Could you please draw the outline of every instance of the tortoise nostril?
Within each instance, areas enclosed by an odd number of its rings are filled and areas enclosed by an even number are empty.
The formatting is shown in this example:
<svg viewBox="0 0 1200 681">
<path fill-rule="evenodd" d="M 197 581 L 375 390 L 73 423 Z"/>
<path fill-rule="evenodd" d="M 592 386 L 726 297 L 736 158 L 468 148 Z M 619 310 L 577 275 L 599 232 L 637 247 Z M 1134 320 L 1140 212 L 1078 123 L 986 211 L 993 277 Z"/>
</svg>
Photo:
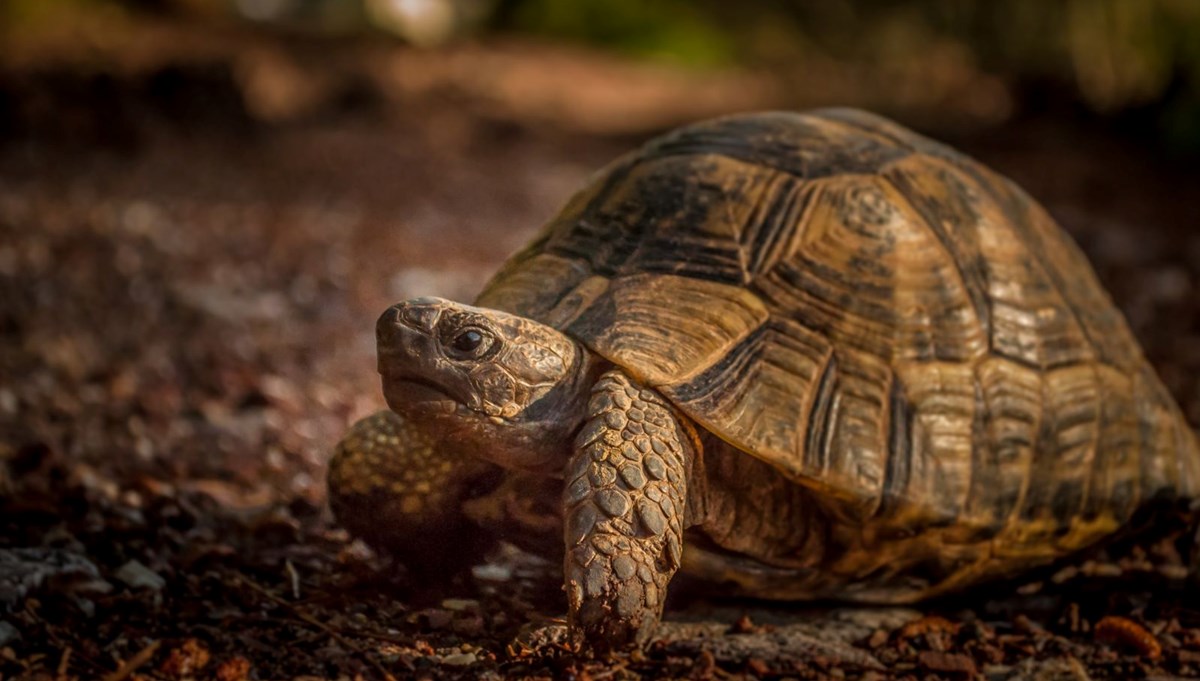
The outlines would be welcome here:
<svg viewBox="0 0 1200 681">
<path fill-rule="evenodd" d="M 399 333 L 405 329 L 413 330 L 426 334 L 431 333 L 434 329 L 440 314 L 439 306 L 425 303 L 419 299 L 414 301 L 408 301 L 397 304 L 387 309 L 380 317 L 377 323 L 376 332 L 377 338 L 382 339 L 394 338 Z"/>
<path fill-rule="evenodd" d="M 399 311 L 399 321 L 405 325 L 421 331 L 432 331 L 439 315 L 439 310 L 437 306 L 428 304 L 423 304 L 418 301 L 398 305 Z"/>
</svg>

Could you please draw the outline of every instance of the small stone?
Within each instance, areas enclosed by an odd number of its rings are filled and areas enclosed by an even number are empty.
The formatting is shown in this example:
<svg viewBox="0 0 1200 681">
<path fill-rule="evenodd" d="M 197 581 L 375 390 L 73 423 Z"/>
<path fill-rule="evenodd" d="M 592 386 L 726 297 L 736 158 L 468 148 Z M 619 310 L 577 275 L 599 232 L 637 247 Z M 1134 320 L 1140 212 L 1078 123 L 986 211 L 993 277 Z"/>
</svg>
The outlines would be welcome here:
<svg viewBox="0 0 1200 681">
<path fill-rule="evenodd" d="M 946 653 L 931 651 L 923 651 L 918 658 L 920 666 L 931 671 L 970 675 L 975 675 L 977 670 L 973 660 L 966 655 L 955 653 Z"/>
<path fill-rule="evenodd" d="M 443 609 L 427 609 L 421 613 L 421 618 L 429 629 L 436 630 L 446 629 L 453 621 L 454 615 L 451 611 Z"/>
<path fill-rule="evenodd" d="M 1190 574 L 1189 570 L 1186 566 L 1180 565 L 1163 565 L 1158 567 L 1159 573 L 1168 579 L 1181 581 L 1187 579 Z"/>
<path fill-rule="evenodd" d="M 1176 650 L 1176 657 L 1180 663 L 1192 665 L 1200 665 L 1200 651 L 1184 650 Z"/>
<path fill-rule="evenodd" d="M 481 610 L 479 601 L 471 599 L 446 599 L 442 601 L 441 606 L 446 609 L 454 612 L 475 611 Z"/>
<path fill-rule="evenodd" d="M 477 565 L 471 568 L 471 572 L 474 578 L 483 581 L 502 582 L 506 582 L 511 580 L 513 576 L 513 571 L 512 567 L 505 565 L 488 563 L 490 564 Z"/>
<path fill-rule="evenodd" d="M 485 628 L 485 623 L 483 617 L 479 613 L 475 613 L 462 617 L 458 618 L 451 624 L 451 630 L 457 634 L 470 637 L 474 637 L 480 634 Z"/>
<path fill-rule="evenodd" d="M 0 647 L 6 646 L 16 641 L 21 639 L 21 635 L 18 629 L 13 625 L 6 621 L 0 621 Z"/>
<path fill-rule="evenodd" d="M 454 653 L 441 658 L 442 663 L 449 666 L 467 666 L 475 664 L 478 660 L 476 653 Z"/>
<path fill-rule="evenodd" d="M 215 674 L 216 681 L 245 681 L 250 678 L 250 674 L 252 666 L 249 660 L 243 657 L 237 656 L 224 661 L 217 667 Z"/>
<path fill-rule="evenodd" d="M 758 630 L 751 619 L 748 614 L 743 613 L 732 625 L 728 633 L 735 634 L 745 634 L 754 633 Z"/>
<path fill-rule="evenodd" d="M 1051 578 L 1051 580 L 1054 584 L 1059 585 L 1074 579 L 1079 575 L 1079 569 L 1074 566 L 1067 566 L 1054 574 Z"/>
<path fill-rule="evenodd" d="M 135 560 L 130 560 L 119 568 L 113 576 L 132 589 L 147 589 L 153 591 L 159 591 L 165 587 L 166 581 L 162 576 Z"/>
<path fill-rule="evenodd" d="M 20 602 L 32 592 L 45 588 L 61 593 L 79 596 L 111 592 L 112 586 L 100 578 L 98 568 L 85 557 L 62 549 L 26 548 L 11 549 L 0 549 L 0 606 L 12 607 Z"/>
<path fill-rule="evenodd" d="M 211 658 L 211 654 L 205 645 L 195 638 L 185 640 L 181 645 L 170 650 L 169 654 L 159 667 L 160 673 L 169 678 L 175 678 L 179 679 L 192 678 L 207 665 Z"/>
</svg>

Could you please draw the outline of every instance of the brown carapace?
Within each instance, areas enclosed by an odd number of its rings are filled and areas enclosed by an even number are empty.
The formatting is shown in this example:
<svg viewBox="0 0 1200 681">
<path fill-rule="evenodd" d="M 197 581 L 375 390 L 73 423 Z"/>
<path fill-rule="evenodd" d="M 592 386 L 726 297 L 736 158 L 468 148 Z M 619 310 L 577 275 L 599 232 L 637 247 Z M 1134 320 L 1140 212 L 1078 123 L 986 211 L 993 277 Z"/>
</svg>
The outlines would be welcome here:
<svg viewBox="0 0 1200 681">
<path fill-rule="evenodd" d="M 681 128 L 614 162 L 569 202 L 530 245 L 506 264 L 471 307 L 431 299 L 400 304 L 394 318 L 421 319 L 424 326 L 381 326 L 381 338 L 405 338 L 381 350 L 381 369 L 396 422 L 413 422 L 440 457 L 411 458 L 402 441 L 385 456 L 414 480 L 485 460 L 508 466 L 520 445 L 535 449 L 546 485 L 525 488 L 559 519 L 572 626 L 584 641 L 598 648 L 645 640 L 661 612 L 662 592 L 676 568 L 762 598 L 907 602 L 1043 566 L 1105 541 L 1151 504 L 1186 506 L 1200 494 L 1200 453 L 1194 436 L 1080 251 L 1040 206 L 1014 184 L 954 150 L 869 113 L 845 109 L 732 116 Z M 540 401 L 508 407 L 504 418 L 479 412 L 445 372 L 481 377 L 480 362 L 500 366 L 518 336 L 530 336 L 523 367 L 538 347 L 558 347 L 553 378 L 541 380 Z M 340 515 L 360 524 L 375 504 L 348 480 L 381 475 L 370 459 L 341 453 L 332 464 L 331 491 Z M 445 319 L 476 318 L 468 332 L 485 334 L 491 354 L 455 355 L 466 334 Z M 570 426 L 571 437 L 502 438 L 505 427 L 530 431 L 550 417 Z M 484 524 L 506 514 L 496 509 L 464 514 Z M 512 507 L 513 486 L 502 485 L 500 509 Z M 578 346 L 579 359 L 565 359 L 564 339 Z M 513 315 L 528 323 L 505 335 Z M 508 313 L 489 326 L 489 310 Z"/>
</svg>

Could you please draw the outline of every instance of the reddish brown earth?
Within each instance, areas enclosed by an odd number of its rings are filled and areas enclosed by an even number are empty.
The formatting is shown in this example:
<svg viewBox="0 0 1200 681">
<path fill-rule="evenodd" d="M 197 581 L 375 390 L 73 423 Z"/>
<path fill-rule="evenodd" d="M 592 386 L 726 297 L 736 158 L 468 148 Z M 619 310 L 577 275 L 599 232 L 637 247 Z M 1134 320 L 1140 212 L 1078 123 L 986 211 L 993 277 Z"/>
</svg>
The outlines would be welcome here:
<svg viewBox="0 0 1200 681">
<path fill-rule="evenodd" d="M 533 627 L 554 623 L 564 607 L 554 568 L 510 552 L 442 584 L 421 583 L 348 539 L 323 508 L 323 464 L 349 422 L 383 406 L 374 374 L 372 326 L 378 311 L 401 297 L 429 293 L 466 300 L 591 171 L 670 119 L 604 130 L 506 105 L 565 87 L 610 87 L 614 77 L 606 61 L 532 49 L 506 53 L 502 63 L 534 80 L 545 63 L 553 85 L 491 98 L 427 67 L 430 57 L 402 51 L 388 62 L 410 84 L 382 94 L 371 81 L 347 75 L 343 53 L 306 80 L 268 63 L 256 100 L 221 52 L 200 61 L 101 78 L 26 66 L 0 75 L 0 481 L 0 679 L 493 678 L 1095 679 L 1200 676 L 1200 597 L 1145 564 L 1152 546 L 1115 567 L 1101 562 L 1017 589 L 1010 585 L 913 610 L 867 611 L 727 601 L 693 588 L 675 598 L 663 640 L 641 654 L 604 661 L 578 660 Z M 1046 116 L 951 139 L 1040 196 L 1081 243 L 1193 424 L 1200 421 L 1200 226 L 1188 195 L 1199 177 L 1105 131 Z M 754 79 L 728 96 L 756 103 L 762 86 Z M 670 87 L 703 87 L 685 78 Z"/>
</svg>

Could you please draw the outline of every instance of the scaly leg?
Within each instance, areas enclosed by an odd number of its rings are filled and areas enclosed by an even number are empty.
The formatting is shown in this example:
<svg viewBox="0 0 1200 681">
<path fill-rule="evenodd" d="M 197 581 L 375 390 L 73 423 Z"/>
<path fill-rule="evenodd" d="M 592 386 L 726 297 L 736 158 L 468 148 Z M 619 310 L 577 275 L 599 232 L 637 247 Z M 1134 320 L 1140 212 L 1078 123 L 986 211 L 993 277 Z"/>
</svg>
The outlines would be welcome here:
<svg viewBox="0 0 1200 681">
<path fill-rule="evenodd" d="M 654 391 L 640 388 L 618 369 L 604 374 L 592 389 L 587 420 L 575 442 L 575 449 L 566 469 L 564 495 L 565 517 L 565 587 L 568 597 L 570 630 L 575 641 L 601 651 L 646 643 L 660 619 L 667 585 L 681 563 L 688 461 L 697 446 L 692 427 L 676 417 L 668 403 Z"/>
<path fill-rule="evenodd" d="M 472 564 L 494 543 L 494 538 L 470 521 L 461 509 L 464 501 L 481 495 L 500 483 L 501 469 L 478 459 L 452 459 L 445 456 L 423 432 L 395 413 L 384 410 L 356 422 L 339 443 L 327 475 L 330 505 L 339 522 L 356 536 L 392 554 L 420 576 L 443 576 Z"/>
</svg>

